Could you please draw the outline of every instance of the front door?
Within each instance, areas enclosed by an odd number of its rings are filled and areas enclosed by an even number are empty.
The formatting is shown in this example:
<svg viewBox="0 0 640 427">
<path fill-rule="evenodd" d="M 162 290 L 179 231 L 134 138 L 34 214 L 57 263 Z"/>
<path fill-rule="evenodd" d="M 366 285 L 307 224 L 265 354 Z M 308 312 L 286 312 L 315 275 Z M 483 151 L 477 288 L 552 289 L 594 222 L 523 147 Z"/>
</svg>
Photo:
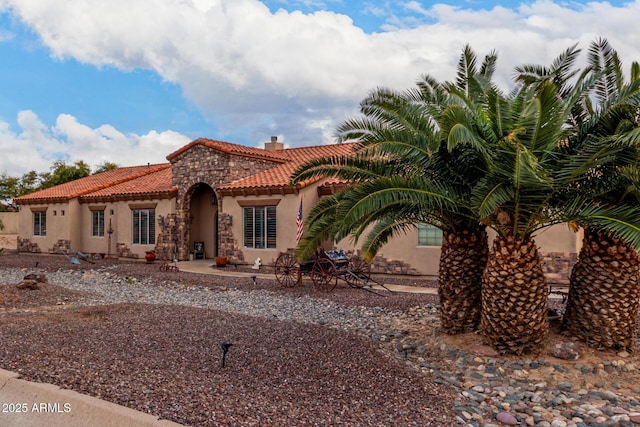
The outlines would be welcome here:
<svg viewBox="0 0 640 427">
<path fill-rule="evenodd" d="M 217 236 L 217 219 L 218 213 L 217 198 L 212 188 L 205 184 L 200 184 L 194 191 L 191 199 L 190 210 L 190 243 L 189 248 L 190 252 L 194 253 L 196 243 L 203 243 L 204 254 L 202 258 L 214 258 L 217 254 L 218 243 Z"/>
</svg>

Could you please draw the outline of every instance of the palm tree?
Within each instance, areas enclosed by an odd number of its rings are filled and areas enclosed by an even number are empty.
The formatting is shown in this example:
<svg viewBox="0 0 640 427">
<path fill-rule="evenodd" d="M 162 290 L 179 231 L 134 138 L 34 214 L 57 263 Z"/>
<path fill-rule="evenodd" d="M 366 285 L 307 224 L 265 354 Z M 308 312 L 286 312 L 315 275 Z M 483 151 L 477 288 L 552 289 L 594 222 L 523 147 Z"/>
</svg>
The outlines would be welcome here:
<svg viewBox="0 0 640 427">
<path fill-rule="evenodd" d="M 597 223 L 577 220 L 578 224 L 584 226 L 584 236 L 578 262 L 572 269 L 570 280 L 569 296 L 562 326 L 566 330 L 585 341 L 606 349 L 631 350 L 640 302 L 640 259 L 637 252 L 639 227 L 637 207 L 640 203 L 640 158 L 637 144 L 640 140 L 639 122 L 640 106 L 640 64 L 633 62 L 630 82 L 625 82 L 617 52 L 603 38 L 592 43 L 589 53 L 589 65 L 597 77 L 594 92 L 590 98 L 596 101 L 595 109 L 588 103 L 584 104 L 573 136 L 568 147 L 574 153 L 579 153 L 590 140 L 598 140 L 604 145 L 600 157 L 612 147 L 621 146 L 626 148 L 617 161 L 588 171 L 580 182 L 577 191 L 590 193 L 595 205 L 627 212 L 627 223 L 622 224 L 617 233 L 601 228 Z"/>
<path fill-rule="evenodd" d="M 520 354 L 531 352 L 541 346 L 548 331 L 547 298 L 548 291 L 533 236 L 542 227 L 570 220 L 593 225 L 625 237 L 636 237 L 637 214 L 625 207 L 593 206 L 590 194 L 579 190 L 581 181 L 595 170 L 604 169 L 627 158 L 627 141 L 613 146 L 599 139 L 585 138 L 578 154 L 568 149 L 573 132 L 566 124 L 579 118 L 576 106 L 586 102 L 591 80 L 589 73 L 582 73 L 575 85 L 568 85 L 563 77 L 570 74 L 566 65 L 576 56 L 570 48 L 548 69 L 546 78 L 521 83 L 510 96 L 490 93 L 481 109 L 464 109 L 444 128 L 465 127 L 465 133 L 457 129 L 457 134 L 468 134 L 458 139 L 466 143 L 471 136 L 493 148 L 487 175 L 474 189 L 474 206 L 482 220 L 496 231 L 497 235 L 490 252 L 483 279 L 481 329 L 487 342 L 501 352 Z M 473 129 L 464 123 L 484 123 L 485 127 Z"/>
<path fill-rule="evenodd" d="M 444 131 L 453 145 L 474 140 L 476 146 L 483 147 L 483 153 L 491 153 L 486 175 L 473 189 L 472 204 L 482 222 L 493 228 L 497 234 L 489 253 L 488 262 L 483 276 L 481 330 L 488 343 L 501 352 L 521 354 L 533 351 L 543 343 L 548 330 L 547 297 L 548 290 L 533 235 L 537 230 L 559 220 L 558 214 L 546 208 L 554 191 L 553 167 L 556 162 L 555 152 L 559 141 L 565 138 L 564 122 L 570 108 L 561 98 L 555 85 L 544 84 L 537 88 L 525 87 L 508 97 L 495 88 L 489 91 L 483 103 L 463 107 L 443 119 Z"/>
<path fill-rule="evenodd" d="M 357 240 L 367 230 L 362 249 L 366 259 L 371 259 L 390 237 L 401 234 L 421 223 L 435 225 L 443 230 L 439 277 L 440 312 L 443 330 L 450 334 L 476 330 L 479 324 L 481 279 L 488 253 L 486 226 L 480 224 L 468 206 L 473 186 L 483 174 L 484 162 L 468 144 L 449 150 L 446 141 L 440 138 L 439 124 L 440 116 L 453 105 L 472 102 L 490 88 L 496 59 L 495 53 L 488 55 L 478 69 L 476 55 L 467 46 L 461 55 L 456 82 L 441 84 L 429 76 L 422 76 L 415 89 L 403 92 L 381 89 L 372 92 L 360 105 L 365 118 L 348 120 L 337 129 L 340 140 L 357 140 L 360 144 L 357 154 L 351 157 L 318 159 L 305 165 L 291 176 L 294 183 L 315 176 L 337 176 L 351 181 L 353 185 L 334 197 L 324 200 L 314 208 L 307 219 L 310 229 L 298 248 L 300 257 L 308 255 L 324 239 L 340 240 L 351 234 Z"/>
</svg>

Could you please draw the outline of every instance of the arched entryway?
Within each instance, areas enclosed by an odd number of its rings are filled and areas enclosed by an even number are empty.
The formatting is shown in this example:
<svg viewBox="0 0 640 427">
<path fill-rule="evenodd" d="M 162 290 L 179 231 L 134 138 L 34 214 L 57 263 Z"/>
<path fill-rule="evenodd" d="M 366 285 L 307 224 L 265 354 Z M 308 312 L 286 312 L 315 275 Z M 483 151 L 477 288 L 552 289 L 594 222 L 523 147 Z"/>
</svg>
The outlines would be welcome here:
<svg viewBox="0 0 640 427">
<path fill-rule="evenodd" d="M 207 184 L 201 183 L 195 185 L 190 199 L 189 210 L 189 240 L 188 245 L 190 253 L 194 251 L 195 242 L 203 242 L 204 246 L 205 258 L 213 258 L 217 255 L 218 247 L 218 202 L 217 197 L 213 189 Z"/>
</svg>

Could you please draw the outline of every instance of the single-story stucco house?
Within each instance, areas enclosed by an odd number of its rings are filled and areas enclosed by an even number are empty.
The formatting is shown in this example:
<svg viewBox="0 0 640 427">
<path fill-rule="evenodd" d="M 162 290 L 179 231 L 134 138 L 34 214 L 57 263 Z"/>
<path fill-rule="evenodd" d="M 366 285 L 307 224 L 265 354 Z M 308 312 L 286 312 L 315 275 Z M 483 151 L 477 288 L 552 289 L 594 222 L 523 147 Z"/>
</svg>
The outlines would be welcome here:
<svg viewBox="0 0 640 427">
<path fill-rule="evenodd" d="M 187 260 L 194 256 L 197 242 L 203 243 L 203 257 L 226 256 L 230 263 L 251 264 L 259 257 L 264 265 L 272 264 L 280 253 L 296 247 L 296 221 L 301 203 L 304 215 L 322 197 L 341 189 L 340 183 L 325 179 L 311 180 L 295 186 L 288 185 L 290 175 L 302 163 L 321 156 L 348 154 L 353 148 L 353 144 L 338 144 L 285 149 L 275 136 L 262 149 L 209 139 L 197 139 L 167 156 L 168 163 L 118 168 L 16 198 L 15 202 L 19 205 L 18 236 L 18 251 L 58 253 L 64 251 L 107 254 L 119 257 L 143 258 L 146 252 L 154 250 L 161 259 Z M 422 226 L 406 235 L 394 238 L 380 251 L 373 264 L 374 271 L 380 272 L 437 275 L 441 235 L 436 227 Z M 582 238 L 581 233 L 573 233 L 564 225 L 544 230 L 536 236 L 548 273 L 566 273 L 574 261 Z M 355 250 L 353 242 L 345 240 L 334 245 L 348 251 Z"/>
</svg>

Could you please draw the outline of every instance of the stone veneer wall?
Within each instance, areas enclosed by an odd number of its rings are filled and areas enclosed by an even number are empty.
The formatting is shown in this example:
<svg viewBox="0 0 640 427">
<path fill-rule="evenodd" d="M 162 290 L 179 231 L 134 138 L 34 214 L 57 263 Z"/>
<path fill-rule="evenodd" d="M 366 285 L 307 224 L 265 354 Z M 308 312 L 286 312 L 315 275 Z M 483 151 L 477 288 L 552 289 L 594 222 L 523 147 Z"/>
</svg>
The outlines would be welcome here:
<svg viewBox="0 0 640 427">
<path fill-rule="evenodd" d="M 178 219 L 176 214 L 169 214 L 165 217 L 159 215 L 158 220 L 160 231 L 157 238 L 155 250 L 157 256 L 159 260 L 171 262 L 173 261 L 177 254 L 177 240 L 176 238 L 178 234 Z"/>
<path fill-rule="evenodd" d="M 71 244 L 70 240 L 67 240 L 59 239 L 49 251 L 51 253 L 57 253 L 55 254 L 62 253 L 62 252 L 68 254 L 71 252 Z"/>
<path fill-rule="evenodd" d="M 17 248 L 18 252 L 25 252 L 40 253 L 41 251 L 38 244 L 37 243 L 33 243 L 30 239 L 17 237 Z"/>
<path fill-rule="evenodd" d="M 541 252 L 540 255 L 543 271 L 549 284 L 568 284 L 572 268 L 576 263 L 578 259 L 578 253 L 548 252 Z"/>
<path fill-rule="evenodd" d="M 232 257 L 241 252 L 233 241 L 233 247 L 229 247 L 229 241 L 232 237 L 223 209 L 221 198 L 216 190 L 218 186 L 244 178 L 274 167 L 277 164 L 271 161 L 229 154 L 198 144 L 171 160 L 172 176 L 172 181 L 178 190 L 176 201 L 176 216 L 174 220 L 174 225 L 164 228 L 159 239 L 164 242 L 173 240 L 178 246 L 178 260 L 187 260 L 189 253 L 188 243 L 190 239 L 190 203 L 193 192 L 198 184 L 207 184 L 215 191 L 218 199 L 218 233 L 219 249 L 218 254 Z"/>
<path fill-rule="evenodd" d="M 227 257 L 230 264 L 242 264 L 246 263 L 244 256 L 244 252 L 240 247 L 232 232 L 231 221 L 231 216 L 226 213 L 221 213 L 218 218 L 218 233 L 219 255 Z"/>
<path fill-rule="evenodd" d="M 543 272 L 548 280 L 549 284 L 568 284 L 571 270 L 577 261 L 577 253 L 548 252 L 540 254 Z M 389 274 L 418 275 L 418 271 L 409 264 L 400 260 L 391 260 L 380 256 L 376 256 L 371 263 L 371 271 L 375 273 Z"/>
<path fill-rule="evenodd" d="M 371 263 L 371 274 L 390 274 L 413 275 L 419 275 L 420 273 L 408 263 L 398 260 L 391 260 L 380 256 L 376 256 Z M 346 250 L 345 253 L 350 258 L 354 256 L 360 256 L 360 250 Z M 285 252 L 295 256 L 295 248 L 289 248 Z M 332 249 L 340 249 L 335 247 Z"/>
<path fill-rule="evenodd" d="M 117 255 L 118 257 L 129 258 L 133 258 L 135 259 L 139 258 L 138 254 L 134 253 L 125 243 L 117 243 Z"/>
</svg>

